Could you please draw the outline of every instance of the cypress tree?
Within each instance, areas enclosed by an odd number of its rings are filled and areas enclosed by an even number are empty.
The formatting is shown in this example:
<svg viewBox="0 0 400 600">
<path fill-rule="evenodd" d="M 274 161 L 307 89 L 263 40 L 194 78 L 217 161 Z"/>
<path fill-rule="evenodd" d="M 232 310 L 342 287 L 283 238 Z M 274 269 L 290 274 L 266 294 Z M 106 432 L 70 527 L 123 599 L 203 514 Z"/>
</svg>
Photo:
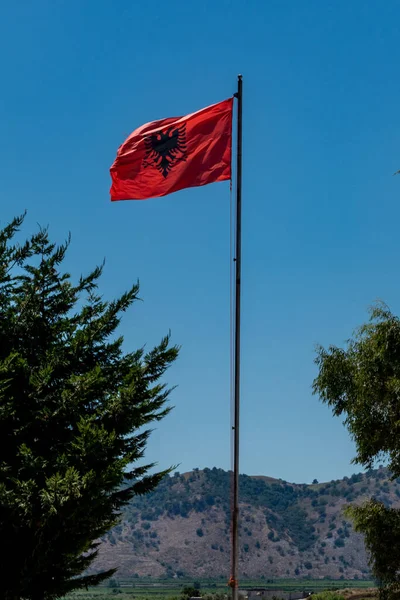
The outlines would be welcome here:
<svg viewBox="0 0 400 600">
<path fill-rule="evenodd" d="M 160 380 L 178 355 L 178 348 L 171 345 L 167 335 L 153 350 L 122 351 L 123 338 L 116 333 L 122 315 L 138 297 L 138 283 L 114 301 L 105 301 L 97 290 L 102 267 L 97 268 L 74 284 L 61 268 L 70 242 L 58 246 L 50 241 L 48 231 L 41 229 L 20 246 L 14 239 L 23 222 L 24 216 L 15 219 L 0 232 L 0 535 L 3 549 L 0 570 L 2 597 L 6 600 L 48 600 L 61 597 L 75 589 L 96 585 L 112 575 L 115 569 L 93 574 L 87 571 L 96 556 L 100 538 L 118 521 L 122 507 L 136 494 L 143 494 L 153 489 L 166 472 L 153 473 L 153 466 L 142 462 L 149 434 L 148 424 L 163 419 L 170 409 L 166 403 L 171 390 Z"/>
</svg>

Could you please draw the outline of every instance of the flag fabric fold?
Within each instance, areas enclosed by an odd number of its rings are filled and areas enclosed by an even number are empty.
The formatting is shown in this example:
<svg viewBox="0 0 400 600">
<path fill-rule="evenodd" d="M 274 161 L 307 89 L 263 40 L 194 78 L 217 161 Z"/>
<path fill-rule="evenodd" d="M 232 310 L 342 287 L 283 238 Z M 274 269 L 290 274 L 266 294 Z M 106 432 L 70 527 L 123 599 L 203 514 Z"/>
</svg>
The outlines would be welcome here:
<svg viewBox="0 0 400 600">
<path fill-rule="evenodd" d="M 168 118 L 147 123 L 134 131 L 119 148 L 114 162 L 110 169 L 112 184 L 110 192 L 112 201 L 125 200 L 142 200 L 166 195 L 185 188 L 201 186 L 220 181 L 229 180 L 231 175 L 232 121 L 233 98 L 226 100 L 185 116 Z"/>
</svg>

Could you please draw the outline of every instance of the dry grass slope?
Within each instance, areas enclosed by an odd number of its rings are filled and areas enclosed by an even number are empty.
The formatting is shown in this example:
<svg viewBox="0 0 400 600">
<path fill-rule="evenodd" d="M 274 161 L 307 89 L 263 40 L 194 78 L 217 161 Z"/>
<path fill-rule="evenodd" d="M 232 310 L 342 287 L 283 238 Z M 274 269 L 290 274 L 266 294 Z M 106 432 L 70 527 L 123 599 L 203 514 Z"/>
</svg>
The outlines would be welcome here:
<svg viewBox="0 0 400 600">
<path fill-rule="evenodd" d="M 343 508 L 351 502 L 361 503 L 372 495 L 388 505 L 398 506 L 400 502 L 400 481 L 391 482 L 387 470 L 381 469 L 331 482 L 309 485 L 293 484 L 265 477 L 240 476 L 241 496 L 240 569 L 244 578 L 306 577 L 316 578 L 369 579 L 369 571 L 362 537 L 354 532 L 351 525 L 343 516 Z M 230 474 L 220 469 L 206 469 L 166 478 L 155 492 L 144 498 L 135 498 L 125 511 L 122 522 L 103 539 L 96 567 L 100 569 L 119 565 L 119 577 L 179 577 L 217 578 L 229 572 L 230 548 Z"/>
</svg>

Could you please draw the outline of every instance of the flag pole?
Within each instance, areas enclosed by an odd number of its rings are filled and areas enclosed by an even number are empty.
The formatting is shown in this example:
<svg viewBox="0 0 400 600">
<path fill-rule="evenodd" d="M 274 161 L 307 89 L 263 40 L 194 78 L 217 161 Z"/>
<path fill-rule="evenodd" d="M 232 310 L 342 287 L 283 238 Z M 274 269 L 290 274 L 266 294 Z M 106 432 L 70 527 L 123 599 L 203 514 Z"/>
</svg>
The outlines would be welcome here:
<svg viewBox="0 0 400 600">
<path fill-rule="evenodd" d="M 234 442 L 233 491 L 232 532 L 232 600 L 238 600 L 238 577 L 239 555 L 239 461 L 240 393 L 240 366 L 241 300 L 241 249 L 242 177 L 242 75 L 238 75 L 238 90 L 235 96 L 237 100 L 237 127 L 236 202 L 236 223 L 235 260 L 235 283 L 234 360 Z"/>
</svg>

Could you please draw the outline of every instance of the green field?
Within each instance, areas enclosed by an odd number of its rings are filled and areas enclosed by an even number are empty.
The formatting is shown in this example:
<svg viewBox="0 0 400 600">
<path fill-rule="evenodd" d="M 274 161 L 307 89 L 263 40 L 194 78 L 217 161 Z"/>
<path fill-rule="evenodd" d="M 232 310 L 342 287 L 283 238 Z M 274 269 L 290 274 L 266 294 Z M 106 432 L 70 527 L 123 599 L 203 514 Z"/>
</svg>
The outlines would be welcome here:
<svg viewBox="0 0 400 600">
<path fill-rule="evenodd" d="M 68 600 L 165 600 L 169 598 L 178 598 L 183 587 L 193 585 L 194 579 L 176 582 L 155 580 L 138 580 L 118 579 L 119 587 L 115 589 L 104 587 L 93 588 L 88 591 L 77 592 L 68 596 Z M 326 590 L 333 590 L 347 588 L 369 588 L 374 586 L 373 581 L 359 580 L 325 580 L 277 579 L 272 581 L 260 580 L 241 580 L 240 587 L 244 589 L 258 587 L 278 592 L 312 591 L 316 592 Z M 196 580 L 201 582 L 201 594 L 220 593 L 230 593 L 225 581 Z"/>
</svg>

